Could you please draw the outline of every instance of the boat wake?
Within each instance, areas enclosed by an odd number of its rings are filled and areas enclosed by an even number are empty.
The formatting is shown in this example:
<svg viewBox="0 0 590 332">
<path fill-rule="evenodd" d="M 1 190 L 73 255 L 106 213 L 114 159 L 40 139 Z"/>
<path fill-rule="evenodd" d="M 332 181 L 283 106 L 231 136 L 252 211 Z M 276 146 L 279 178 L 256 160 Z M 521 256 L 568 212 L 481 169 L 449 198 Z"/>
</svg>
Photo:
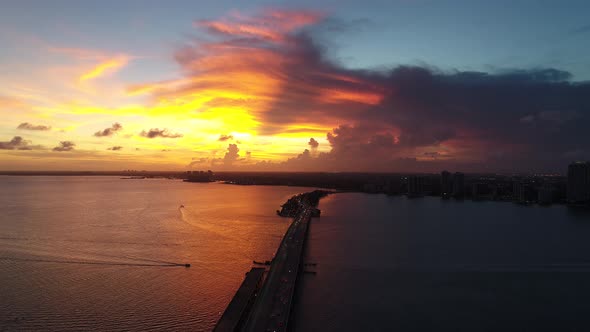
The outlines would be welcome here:
<svg viewBox="0 0 590 332">
<path fill-rule="evenodd" d="M 96 252 L 79 249 L 60 241 L 40 243 L 36 240 L 26 240 L 20 239 L 19 244 L 14 244 L 0 251 L 0 260 L 30 262 L 97 265 L 128 266 L 183 266 L 187 267 L 188 263 L 182 263 L 165 260 L 139 257 L 130 255 L 120 254 L 109 254 L 101 252 Z"/>
<path fill-rule="evenodd" d="M 4 257 L 0 257 L 0 261 L 3 260 L 23 262 L 51 263 L 69 264 L 92 265 L 122 266 L 154 267 L 190 267 L 190 264 L 182 263 L 162 263 L 158 264 L 152 263 L 127 263 L 119 262 L 97 261 L 85 261 L 63 260 L 52 259 L 32 258 L 5 257 Z"/>
<path fill-rule="evenodd" d="M 196 227 L 200 229 L 225 239 L 237 239 L 236 237 L 229 235 L 230 233 L 227 228 L 223 229 L 220 228 L 215 224 L 210 221 L 204 220 L 197 222 L 196 213 L 193 212 L 185 207 L 181 207 L 183 208 L 179 208 L 180 215 L 180 219 L 186 224 L 192 227 Z"/>
</svg>

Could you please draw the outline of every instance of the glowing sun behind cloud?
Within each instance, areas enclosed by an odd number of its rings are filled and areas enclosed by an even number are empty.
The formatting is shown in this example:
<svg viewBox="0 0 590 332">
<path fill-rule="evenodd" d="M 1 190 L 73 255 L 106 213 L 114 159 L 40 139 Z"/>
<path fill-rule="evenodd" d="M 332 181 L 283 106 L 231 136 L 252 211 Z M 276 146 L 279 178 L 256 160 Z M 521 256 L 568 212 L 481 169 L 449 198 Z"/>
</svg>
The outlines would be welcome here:
<svg viewBox="0 0 590 332">
<path fill-rule="evenodd" d="M 397 171 L 403 170 L 430 171 L 456 167 L 484 168 L 511 160 L 511 165 L 525 165 L 535 161 L 525 155 L 536 156 L 539 165 L 562 162 L 555 157 L 590 152 L 579 144 L 587 134 L 589 85 L 585 83 L 572 83 L 570 73 L 552 68 L 510 71 L 495 73 L 453 71 L 445 72 L 426 66 L 405 66 L 376 70 L 348 68 L 330 56 L 318 35 L 331 22 L 324 11 L 264 9 L 252 13 L 234 11 L 218 19 L 200 19 L 188 24 L 190 36 L 185 35 L 182 43 L 167 48 L 164 56 L 145 55 L 145 50 L 84 48 L 77 45 L 52 45 L 37 38 L 30 39 L 35 54 L 44 60 L 18 63 L 0 77 L 3 90 L 0 95 L 0 153 L 2 169 L 134 169 L 184 170 L 191 167 L 218 170 Z M 167 70 L 150 70 L 161 63 L 168 64 Z"/>
</svg>

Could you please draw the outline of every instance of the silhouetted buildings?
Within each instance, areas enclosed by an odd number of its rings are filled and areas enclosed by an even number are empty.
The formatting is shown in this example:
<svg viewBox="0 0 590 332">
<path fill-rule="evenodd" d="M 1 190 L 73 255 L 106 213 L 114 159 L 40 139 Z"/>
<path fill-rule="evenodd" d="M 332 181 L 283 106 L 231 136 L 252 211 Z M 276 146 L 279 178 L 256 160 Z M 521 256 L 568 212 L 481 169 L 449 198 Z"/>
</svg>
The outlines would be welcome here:
<svg viewBox="0 0 590 332">
<path fill-rule="evenodd" d="M 448 198 L 452 197 L 459 198 L 463 198 L 465 194 L 465 177 L 463 173 L 457 172 L 452 175 L 447 170 L 441 172 L 440 179 L 440 194 L 442 198 Z"/>
<path fill-rule="evenodd" d="M 395 183 L 389 179 L 379 178 L 377 178 L 371 182 L 365 183 L 363 186 L 363 192 L 370 193 L 387 193 L 387 194 L 395 192 Z"/>
<path fill-rule="evenodd" d="M 481 183 L 477 182 L 479 183 L 472 183 L 472 191 L 471 193 L 472 199 L 477 200 L 481 200 L 487 198 L 489 195 L 489 188 L 487 184 L 485 183 Z"/>
<path fill-rule="evenodd" d="M 229 184 L 252 185 L 280 185 L 313 187 L 379 194 L 396 195 L 407 194 L 408 197 L 437 196 L 445 198 L 504 201 L 526 204 L 537 204 L 546 205 L 554 203 L 569 203 L 575 205 L 590 205 L 590 162 L 576 162 L 569 165 L 567 178 L 557 174 L 508 175 L 484 173 L 479 174 L 443 171 L 438 174 L 416 174 L 406 175 L 398 173 L 321 173 L 237 172 L 220 172 L 215 174 L 214 179 Z M 182 175 L 187 181 L 208 182 L 213 180 L 213 172 L 187 172 Z"/>
<path fill-rule="evenodd" d="M 538 203 L 542 205 L 547 205 L 553 203 L 554 199 L 554 192 L 555 190 L 553 186 L 549 184 L 544 184 L 539 188 L 537 198 Z"/>
<path fill-rule="evenodd" d="M 420 176 L 413 175 L 408 178 L 408 196 L 411 197 L 419 197 L 424 196 L 424 177 Z"/>
<path fill-rule="evenodd" d="M 209 171 L 206 172 L 202 171 L 188 171 L 187 174 L 187 179 L 184 180 L 187 182 L 212 182 L 213 180 L 213 172 L 209 170 Z"/>
<path fill-rule="evenodd" d="M 527 204 L 534 203 L 537 199 L 537 194 L 534 190 L 533 184 L 522 181 L 520 182 L 515 182 L 513 188 L 513 194 L 515 203 Z"/>
<path fill-rule="evenodd" d="M 574 162 L 568 166 L 567 183 L 567 201 L 571 204 L 584 204 L 590 201 L 590 162 Z"/>
<path fill-rule="evenodd" d="M 440 192 L 442 197 L 444 198 L 448 198 L 452 193 L 452 180 L 451 173 L 445 170 L 441 172 L 441 185 Z"/>
<path fill-rule="evenodd" d="M 457 172 L 453 174 L 447 171 L 442 171 L 439 176 L 440 190 L 429 192 L 426 189 L 426 194 L 439 195 L 444 199 L 453 197 L 457 199 L 487 200 L 502 201 L 509 201 L 522 204 L 529 204 L 538 203 L 544 205 L 548 205 L 557 202 L 565 202 L 565 178 L 554 174 L 522 176 L 511 176 L 496 174 L 474 174 L 466 175 L 460 172 Z"/>
<path fill-rule="evenodd" d="M 453 196 L 457 198 L 462 198 L 464 195 L 464 189 L 465 183 L 464 178 L 464 174 L 459 172 L 456 172 L 453 176 L 452 183 L 453 181 Z"/>
</svg>

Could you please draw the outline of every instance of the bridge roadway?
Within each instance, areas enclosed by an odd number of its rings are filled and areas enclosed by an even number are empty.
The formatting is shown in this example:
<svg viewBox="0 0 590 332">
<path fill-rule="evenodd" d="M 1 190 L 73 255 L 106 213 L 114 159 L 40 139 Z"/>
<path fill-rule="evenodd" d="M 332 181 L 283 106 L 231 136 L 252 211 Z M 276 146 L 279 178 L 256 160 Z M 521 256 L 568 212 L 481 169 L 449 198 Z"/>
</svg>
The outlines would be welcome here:
<svg viewBox="0 0 590 332">
<path fill-rule="evenodd" d="M 248 272 L 242 284 L 232 299 L 225 311 L 216 325 L 213 332 L 217 332 L 238 331 L 240 326 L 245 318 L 247 312 L 254 301 L 256 292 L 265 272 L 265 268 L 252 268 L 250 272 Z"/>
<path fill-rule="evenodd" d="M 273 260 L 265 283 L 258 295 L 251 312 L 248 320 L 243 330 L 255 332 L 262 331 L 286 331 L 299 268 L 301 264 L 302 253 L 313 206 L 300 202 L 302 207 L 300 212 L 295 218 L 285 235 Z"/>
</svg>

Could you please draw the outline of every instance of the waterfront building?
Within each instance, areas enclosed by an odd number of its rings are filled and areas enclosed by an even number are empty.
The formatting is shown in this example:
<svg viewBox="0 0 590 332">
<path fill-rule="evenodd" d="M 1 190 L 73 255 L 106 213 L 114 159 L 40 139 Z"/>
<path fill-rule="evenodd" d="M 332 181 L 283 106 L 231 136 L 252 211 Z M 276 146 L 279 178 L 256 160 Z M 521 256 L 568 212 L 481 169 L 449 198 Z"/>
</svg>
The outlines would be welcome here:
<svg viewBox="0 0 590 332">
<path fill-rule="evenodd" d="M 485 183 L 473 183 L 472 186 L 472 198 L 475 200 L 483 199 L 486 198 L 489 193 L 489 189 L 487 184 Z"/>
<path fill-rule="evenodd" d="M 389 179 L 387 183 L 387 194 L 393 195 L 402 193 L 401 192 L 401 183 L 400 178 L 396 178 L 392 179 Z"/>
<path fill-rule="evenodd" d="M 424 177 L 418 176 L 410 176 L 408 179 L 408 196 L 411 197 L 420 197 L 424 195 Z"/>
<path fill-rule="evenodd" d="M 456 172 L 453 177 L 453 182 L 452 180 L 453 188 L 453 196 L 458 198 L 463 197 L 464 193 L 464 174 L 459 172 Z"/>
<path fill-rule="evenodd" d="M 537 199 L 537 195 L 535 195 L 535 192 L 531 184 L 523 181 L 517 181 L 519 182 L 514 182 L 513 187 L 513 201 L 517 203 L 529 203 L 533 202 Z"/>
<path fill-rule="evenodd" d="M 445 170 L 441 172 L 441 197 L 445 198 L 450 196 L 452 193 L 452 180 L 451 173 Z"/>
<path fill-rule="evenodd" d="M 538 193 L 538 203 L 540 204 L 547 205 L 553 203 L 553 199 L 554 187 L 549 184 L 544 184 L 543 186 L 539 188 Z"/>
<path fill-rule="evenodd" d="M 363 192 L 368 193 L 375 193 L 379 192 L 377 186 L 378 188 L 377 184 L 373 183 L 365 183 L 363 186 Z"/>
<path fill-rule="evenodd" d="M 520 200 L 522 189 L 523 184 L 526 182 L 526 178 L 520 176 L 516 176 L 511 178 L 512 193 L 511 197 L 512 201 L 517 202 L 521 201 Z"/>
<path fill-rule="evenodd" d="M 568 203 L 576 204 L 587 203 L 590 201 L 590 162 L 574 162 L 568 166 L 567 183 L 567 199 Z"/>
</svg>

